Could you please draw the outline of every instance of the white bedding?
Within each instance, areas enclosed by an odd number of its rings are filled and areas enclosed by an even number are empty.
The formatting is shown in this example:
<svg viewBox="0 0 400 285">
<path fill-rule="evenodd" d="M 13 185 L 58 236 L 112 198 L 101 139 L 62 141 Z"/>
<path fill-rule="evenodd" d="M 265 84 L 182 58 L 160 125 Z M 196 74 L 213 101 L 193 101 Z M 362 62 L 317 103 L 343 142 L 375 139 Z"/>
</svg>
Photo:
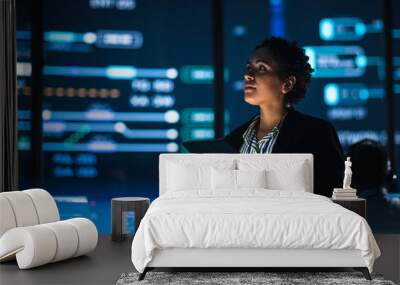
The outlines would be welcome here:
<svg viewBox="0 0 400 285">
<path fill-rule="evenodd" d="M 164 194 L 153 202 L 142 220 L 132 243 L 132 261 L 136 269 L 141 273 L 152 258 L 155 249 L 175 248 L 268 248 L 335 249 L 358 249 L 371 273 L 374 261 L 381 254 L 367 222 L 360 216 L 334 203 L 328 198 L 310 193 L 295 191 L 286 191 L 259 189 L 242 189 L 238 191 L 221 191 L 208 195 L 203 191 L 200 196 L 197 191 L 172 192 Z"/>
</svg>

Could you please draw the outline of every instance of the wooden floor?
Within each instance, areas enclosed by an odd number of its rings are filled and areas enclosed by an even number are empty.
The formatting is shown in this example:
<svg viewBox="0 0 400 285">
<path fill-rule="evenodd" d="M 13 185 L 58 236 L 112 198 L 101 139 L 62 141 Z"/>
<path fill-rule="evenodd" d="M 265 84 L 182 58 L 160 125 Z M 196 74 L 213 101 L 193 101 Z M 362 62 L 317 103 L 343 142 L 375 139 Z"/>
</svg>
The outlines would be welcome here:
<svg viewBox="0 0 400 285">
<path fill-rule="evenodd" d="M 118 243 L 110 240 L 108 236 L 100 236 L 98 245 L 95 251 L 88 255 L 28 270 L 19 270 L 17 266 L 16 262 L 11 262 L 0 264 L 0 285 L 24 284 L 115 284 L 122 273 L 135 271 L 131 262 L 130 253 L 131 241 L 127 241 Z M 374 273 L 384 274 L 385 279 L 393 280 L 396 284 L 400 282 L 400 235 L 376 235 L 375 237 L 382 252 L 382 256 L 375 262 Z M 336 271 L 333 268 L 326 271 Z"/>
</svg>

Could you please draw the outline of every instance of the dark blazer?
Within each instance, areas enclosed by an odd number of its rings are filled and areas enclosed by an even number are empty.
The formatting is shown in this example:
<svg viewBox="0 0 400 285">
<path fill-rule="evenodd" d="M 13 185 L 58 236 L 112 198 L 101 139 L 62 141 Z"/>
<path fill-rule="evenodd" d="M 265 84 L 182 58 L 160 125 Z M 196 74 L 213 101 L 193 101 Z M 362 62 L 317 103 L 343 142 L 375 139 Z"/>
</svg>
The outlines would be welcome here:
<svg viewBox="0 0 400 285">
<path fill-rule="evenodd" d="M 333 187 L 342 188 L 344 170 L 344 161 L 343 152 L 336 132 L 333 126 L 328 121 L 324 120 L 300 113 L 292 108 L 290 108 L 286 117 L 281 127 L 278 137 L 272 150 L 272 153 L 312 153 L 314 157 L 314 193 L 326 196 L 331 198 Z M 239 152 L 243 141 L 243 134 L 247 129 L 253 118 L 234 130 L 223 139 Z"/>
</svg>

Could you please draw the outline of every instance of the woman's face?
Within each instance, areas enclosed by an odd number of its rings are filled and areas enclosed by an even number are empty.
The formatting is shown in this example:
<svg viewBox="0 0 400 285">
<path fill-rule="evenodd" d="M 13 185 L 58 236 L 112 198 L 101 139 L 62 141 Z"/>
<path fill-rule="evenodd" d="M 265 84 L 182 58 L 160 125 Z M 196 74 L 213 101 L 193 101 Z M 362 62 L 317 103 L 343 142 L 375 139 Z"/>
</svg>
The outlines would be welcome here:
<svg viewBox="0 0 400 285">
<path fill-rule="evenodd" d="M 246 66 L 246 71 L 244 77 L 244 98 L 246 102 L 252 105 L 258 105 L 279 103 L 283 104 L 284 94 L 282 90 L 284 84 L 277 74 L 275 62 L 266 48 L 257 48 L 251 55 Z"/>
</svg>

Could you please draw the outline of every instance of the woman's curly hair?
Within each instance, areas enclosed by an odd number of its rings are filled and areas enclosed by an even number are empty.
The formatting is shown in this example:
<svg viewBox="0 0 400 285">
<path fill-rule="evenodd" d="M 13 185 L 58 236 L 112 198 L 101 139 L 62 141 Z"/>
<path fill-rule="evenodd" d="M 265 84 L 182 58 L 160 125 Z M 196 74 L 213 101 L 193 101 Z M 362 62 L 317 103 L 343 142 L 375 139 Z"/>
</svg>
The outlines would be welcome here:
<svg viewBox="0 0 400 285">
<path fill-rule="evenodd" d="M 278 37 L 265 38 L 261 44 L 257 45 L 255 49 L 266 48 L 270 53 L 275 66 L 276 71 L 279 78 L 284 81 L 290 76 L 294 76 L 296 79 L 295 85 L 291 91 L 285 95 L 285 99 L 286 103 L 291 105 L 297 103 L 305 97 L 311 78 L 311 74 L 314 70 L 308 62 L 309 58 L 305 53 L 305 49 L 299 46 L 296 41 L 290 42 L 285 39 Z"/>
</svg>

